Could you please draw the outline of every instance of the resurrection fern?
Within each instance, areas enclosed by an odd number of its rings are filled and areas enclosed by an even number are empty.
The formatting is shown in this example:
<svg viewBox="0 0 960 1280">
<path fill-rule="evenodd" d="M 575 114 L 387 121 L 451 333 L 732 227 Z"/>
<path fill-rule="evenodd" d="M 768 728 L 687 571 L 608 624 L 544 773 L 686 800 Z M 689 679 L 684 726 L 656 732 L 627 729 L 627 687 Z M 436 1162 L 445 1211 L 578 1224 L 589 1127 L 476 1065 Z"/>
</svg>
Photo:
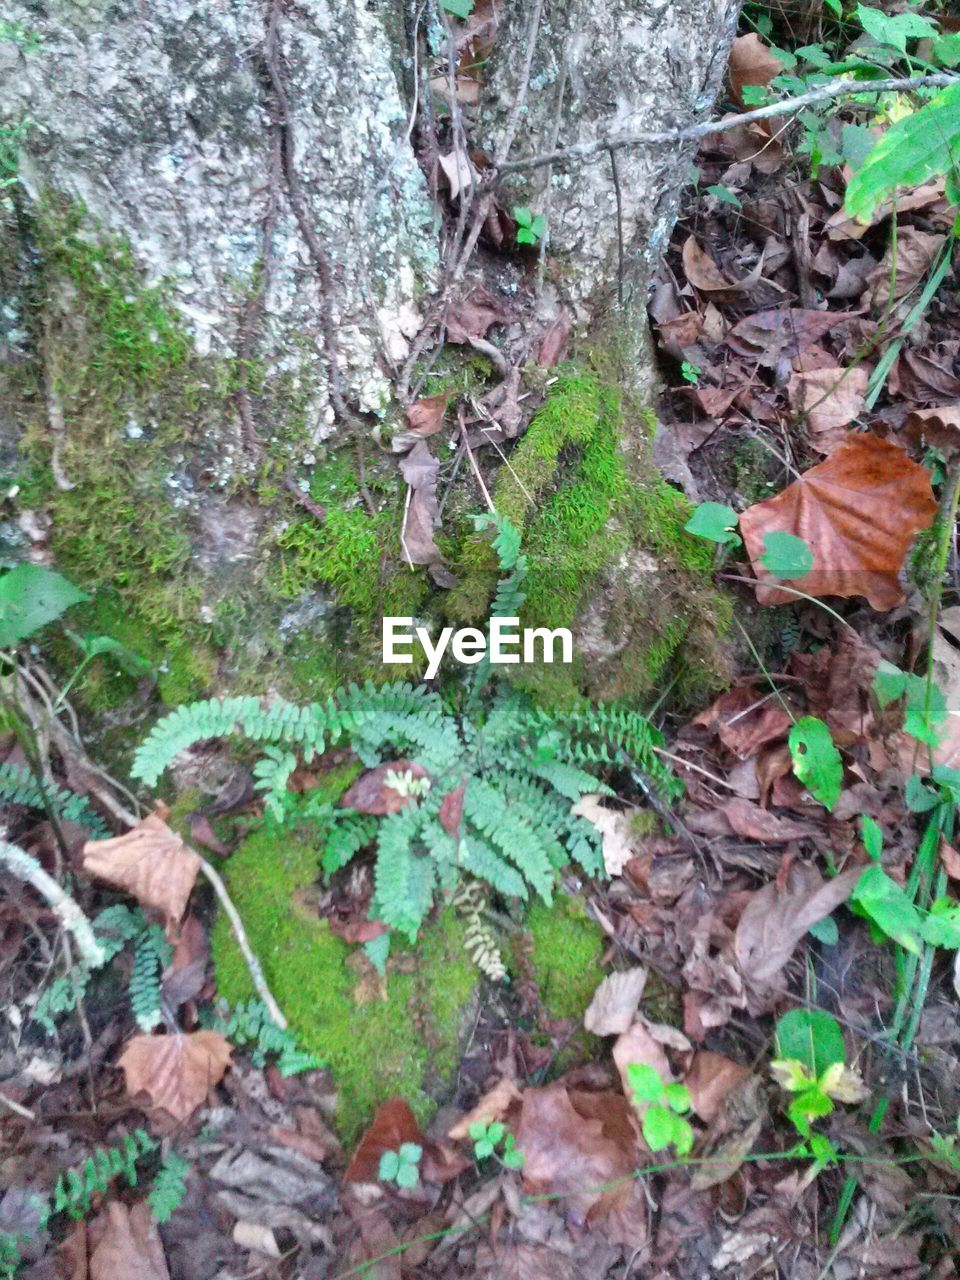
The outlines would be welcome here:
<svg viewBox="0 0 960 1280">
<path fill-rule="evenodd" d="M 232 1010 L 223 1001 L 212 1017 L 208 1016 L 204 1019 L 211 1028 L 219 1031 L 237 1047 L 253 1047 L 252 1061 L 257 1068 L 263 1067 L 268 1056 L 275 1057 L 281 1076 L 289 1076 L 323 1067 L 322 1061 L 299 1046 L 294 1036 L 275 1024 L 262 1000 L 239 1001 Z"/>
<path fill-rule="evenodd" d="M 45 783 L 42 788 L 28 768 L 15 764 L 3 763 L 0 767 L 0 805 L 15 805 L 46 811 L 48 805 L 58 819 L 77 823 L 86 827 L 98 838 L 108 838 L 111 833 L 103 820 L 91 807 L 86 799 L 68 790 Z"/>
<path fill-rule="evenodd" d="M 493 931 L 483 917 L 488 905 L 487 891 L 477 880 L 470 880 L 463 883 L 453 899 L 453 905 L 466 922 L 463 944 L 472 961 L 482 973 L 493 981 L 502 981 L 508 973 Z"/>
<path fill-rule="evenodd" d="M 160 1224 L 166 1223 L 181 1204 L 186 1194 L 186 1180 L 192 1166 L 190 1162 L 172 1150 L 167 1152 L 153 1180 L 152 1188 L 148 1196 L 148 1201 L 154 1220 Z"/>
<path fill-rule="evenodd" d="M 152 786 L 178 752 L 201 740 L 237 735 L 265 746 L 268 755 L 254 768 L 271 814 L 280 819 L 290 810 L 286 784 L 300 757 L 306 762 L 338 742 L 347 741 L 367 768 L 399 759 L 416 760 L 429 776 L 416 786 L 396 778 L 393 785 L 408 801 L 401 810 L 378 819 L 329 807 L 313 815 L 324 831 L 323 871 L 329 875 L 343 868 L 361 850 L 373 846 L 376 856 L 373 916 L 413 941 L 439 893 L 455 891 L 464 872 L 506 897 L 526 900 L 532 892 L 549 904 L 558 873 L 573 861 L 591 876 L 603 872 L 599 833 L 592 824 L 571 812 L 584 793 L 610 790 L 598 774 L 613 769 L 643 776 L 644 785 L 673 798 L 681 785 L 657 757 L 660 736 L 643 715 L 623 705 L 583 703 L 558 712 L 538 708 L 513 688 L 480 697 L 490 672 L 478 683 L 472 678 L 458 706 L 434 690 L 403 683 L 346 687 L 323 702 L 301 708 L 280 700 L 267 705 L 252 697 L 211 700 L 180 708 L 158 723 L 135 755 L 133 774 Z M 526 569 L 515 529 L 499 517 L 482 518 L 496 529 L 494 544 L 504 573 L 493 608 L 509 617 L 519 608 Z M 459 822 L 454 829 L 443 799 L 462 788 Z"/>
</svg>

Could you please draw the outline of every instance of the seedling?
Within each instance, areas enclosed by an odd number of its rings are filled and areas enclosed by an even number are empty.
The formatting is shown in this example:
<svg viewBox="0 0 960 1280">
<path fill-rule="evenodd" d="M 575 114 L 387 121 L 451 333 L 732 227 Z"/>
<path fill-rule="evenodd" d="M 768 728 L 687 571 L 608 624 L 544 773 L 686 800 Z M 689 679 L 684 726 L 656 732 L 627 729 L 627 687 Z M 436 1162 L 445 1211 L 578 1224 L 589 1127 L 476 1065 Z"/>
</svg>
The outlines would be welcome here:
<svg viewBox="0 0 960 1280">
<path fill-rule="evenodd" d="M 387 1150 L 382 1153 L 378 1169 L 378 1177 L 380 1181 L 395 1184 L 402 1189 L 411 1189 L 417 1186 L 420 1180 L 420 1171 L 419 1167 L 422 1155 L 422 1147 L 417 1143 L 406 1142 L 401 1144 L 398 1150 Z"/>
<path fill-rule="evenodd" d="M 824 1164 L 835 1156 L 832 1147 L 827 1151 L 822 1142 L 814 1143 L 810 1122 L 833 1112 L 835 1100 L 850 1103 L 862 1101 L 868 1094 L 858 1073 L 845 1065 L 845 1045 L 840 1027 L 832 1016 L 822 1011 L 797 1009 L 779 1019 L 776 1028 L 779 1057 L 770 1064 L 773 1074 L 784 1089 L 793 1096 L 786 1113 L 800 1135 L 810 1140 L 810 1153 L 818 1163 Z"/>
<path fill-rule="evenodd" d="M 734 546 L 741 544 L 739 535 L 735 532 L 739 517 L 732 508 L 724 504 L 708 501 L 698 505 L 684 527 L 686 532 L 721 545 L 728 544 Z"/>
<path fill-rule="evenodd" d="M 525 207 L 515 207 L 512 212 L 517 225 L 516 240 L 518 244 L 537 246 L 542 238 L 546 227 L 545 217 L 541 214 L 535 214 L 529 209 Z"/>
<path fill-rule="evenodd" d="M 516 1148 L 515 1138 L 502 1122 L 496 1121 L 487 1124 L 476 1122 L 469 1126 L 469 1135 L 474 1145 L 474 1156 L 478 1161 L 496 1154 L 496 1148 L 502 1144 L 502 1152 L 499 1158 L 504 1167 L 511 1169 L 520 1169 L 524 1162 L 524 1153 Z"/>
<path fill-rule="evenodd" d="M 673 1144 L 679 1157 L 687 1155 L 692 1148 L 694 1140 L 693 1128 L 683 1116 L 691 1107 L 690 1095 L 686 1086 L 677 1083 L 665 1084 L 656 1071 L 647 1064 L 631 1063 L 627 1065 L 627 1079 L 634 1092 L 634 1103 L 649 1103 L 640 1121 L 645 1141 L 652 1152 L 660 1151 Z"/>
<path fill-rule="evenodd" d="M 684 380 L 694 385 L 698 385 L 701 374 L 701 368 L 695 364 L 685 360 L 681 364 L 681 375 Z"/>
</svg>

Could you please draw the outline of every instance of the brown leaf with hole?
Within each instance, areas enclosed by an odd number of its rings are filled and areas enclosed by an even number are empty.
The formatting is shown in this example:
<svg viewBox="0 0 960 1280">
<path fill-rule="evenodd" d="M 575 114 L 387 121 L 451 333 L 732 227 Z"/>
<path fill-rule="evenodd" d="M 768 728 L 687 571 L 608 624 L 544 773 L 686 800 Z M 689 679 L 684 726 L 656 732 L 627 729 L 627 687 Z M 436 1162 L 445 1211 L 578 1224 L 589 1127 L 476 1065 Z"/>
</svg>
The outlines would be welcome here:
<svg viewBox="0 0 960 1280">
<path fill-rule="evenodd" d="M 629 1030 L 633 1022 L 646 983 L 647 971 L 642 965 L 628 970 L 607 975 L 599 984 L 584 1015 L 584 1026 L 587 1031 L 599 1036 L 620 1035 Z"/>
<path fill-rule="evenodd" d="M 83 867 L 87 874 L 106 881 L 130 893 L 144 906 L 162 912 L 171 933 L 181 919 L 202 861 L 163 820 L 158 814 L 152 813 L 124 835 L 106 840 L 86 842 L 83 853 Z"/>
<path fill-rule="evenodd" d="M 100 1240 L 92 1250 L 89 1265 L 89 1280 L 169 1280 L 169 1273 L 159 1232 L 147 1202 L 142 1201 L 129 1208 L 118 1201 L 110 1201 L 90 1232 L 96 1235 L 101 1228 Z"/>
<path fill-rule="evenodd" d="M 888 611 L 904 599 L 898 576 L 913 537 L 931 524 L 938 511 L 927 470 L 912 461 L 902 450 L 875 436 L 864 434 L 851 436 L 829 458 L 806 472 L 776 497 L 749 507 L 740 517 L 740 530 L 757 579 L 756 594 L 760 604 L 791 603 L 797 597 L 772 585 L 776 580 L 759 561 L 765 552 L 764 538 L 773 531 L 783 531 L 805 540 L 813 554 L 813 569 L 789 585 L 811 596 L 864 596 L 875 610 Z"/>
<path fill-rule="evenodd" d="M 752 896 L 739 919 L 734 938 L 734 953 L 743 977 L 757 990 L 765 990 L 774 985 L 798 944 L 812 925 L 823 919 L 847 900 L 863 871 L 862 867 L 851 868 L 828 880 L 824 880 L 816 869 L 807 864 L 795 863 L 789 869 L 786 888 L 781 891 L 776 881 L 766 884 Z"/>
<path fill-rule="evenodd" d="M 712 1124 L 720 1112 L 727 1097 L 750 1076 L 750 1069 L 719 1053 L 706 1050 L 697 1050 L 683 1081 L 689 1092 L 693 1111 L 708 1124 Z"/>
<path fill-rule="evenodd" d="M 845 370 L 836 365 L 828 368 L 818 368 L 792 374 L 787 387 L 788 398 L 795 413 L 804 417 L 809 430 L 815 434 L 835 432 L 847 426 L 855 420 L 862 410 L 867 389 L 868 375 L 867 369 L 861 365 L 851 367 Z M 820 442 L 813 440 L 814 446 L 820 448 Z"/>
<path fill-rule="evenodd" d="M 118 1063 L 125 1075 L 127 1091 L 130 1096 L 143 1092 L 149 1096 L 152 1105 L 165 1111 L 179 1121 L 185 1121 L 205 1101 L 208 1091 L 221 1080 L 231 1061 L 232 1048 L 223 1035 L 213 1030 L 201 1030 L 188 1033 L 135 1036 L 128 1042 Z"/>
<path fill-rule="evenodd" d="M 465 297 L 451 304 L 446 313 L 445 320 L 447 341 L 453 343 L 469 343 L 471 338 L 484 338 L 489 328 L 496 324 L 505 324 L 511 317 L 509 309 L 482 285 L 475 285 Z"/>
<path fill-rule="evenodd" d="M 415 400 L 406 410 L 406 418 L 410 432 L 426 438 L 441 430 L 444 418 L 452 393 L 448 391 Z"/>
<path fill-rule="evenodd" d="M 740 107 L 745 106 L 742 90 L 746 86 L 766 86 L 784 70 L 784 65 L 762 41 L 757 33 L 753 32 L 735 39 L 731 48 L 728 66 L 728 76 L 731 94 Z"/>
<path fill-rule="evenodd" d="M 341 797 L 340 806 L 364 814 L 383 816 L 396 813 L 410 803 L 410 797 L 402 794 L 387 782 L 388 774 L 402 775 L 408 773 L 417 779 L 429 777 L 428 771 L 418 762 L 405 759 L 385 762 L 364 772 Z"/>
<path fill-rule="evenodd" d="M 387 1151 L 397 1151 L 401 1144 L 408 1142 L 423 1146 L 426 1140 L 407 1102 L 399 1096 L 391 1097 L 379 1107 L 370 1126 L 364 1133 L 351 1159 L 343 1178 L 344 1184 L 355 1182 L 377 1182 L 380 1158 Z"/>
</svg>

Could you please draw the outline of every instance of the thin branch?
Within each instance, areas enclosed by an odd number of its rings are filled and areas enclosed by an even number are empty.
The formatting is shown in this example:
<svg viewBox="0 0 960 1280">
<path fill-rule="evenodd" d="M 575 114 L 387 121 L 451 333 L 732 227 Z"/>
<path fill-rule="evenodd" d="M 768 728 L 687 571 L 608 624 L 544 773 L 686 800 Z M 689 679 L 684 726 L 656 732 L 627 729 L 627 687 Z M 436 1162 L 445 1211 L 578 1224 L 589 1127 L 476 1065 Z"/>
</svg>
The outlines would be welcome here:
<svg viewBox="0 0 960 1280">
<path fill-rule="evenodd" d="M 85 963 L 91 968 L 97 968 L 105 962 L 106 956 L 94 933 L 91 923 L 80 907 L 40 865 L 38 861 L 18 846 L 5 841 L 0 841 L 0 864 L 16 878 L 30 885 L 44 898 L 65 929 L 71 933 Z"/>
<path fill-rule="evenodd" d="M 4 1093 L 0 1091 L 0 1103 L 8 1108 L 16 1114 L 31 1122 L 36 1121 L 36 1113 L 19 1103 L 9 1097 Z"/>
<path fill-rule="evenodd" d="M 260 963 L 250 946 L 241 918 L 228 894 L 226 887 L 222 879 L 210 863 L 201 857 L 199 866 L 213 888 L 231 924 L 237 943 L 246 963 L 254 986 L 258 995 L 267 1009 L 273 1022 L 282 1030 L 287 1030 L 288 1023 L 268 988 Z"/>
<path fill-rule="evenodd" d="M 933 73 L 919 76 L 873 80 L 838 79 L 819 86 L 799 96 L 782 100 L 720 120 L 710 120 L 682 129 L 605 136 L 588 143 L 575 144 L 525 159 L 510 161 L 492 161 L 492 167 L 502 174 L 592 158 L 600 154 L 640 146 L 660 145 L 699 140 L 704 137 L 725 132 L 745 124 L 786 115 L 795 115 L 809 105 L 832 98 L 891 91 L 907 91 L 923 87 L 947 87 L 960 82 L 960 76 L 946 73 Z"/>
</svg>

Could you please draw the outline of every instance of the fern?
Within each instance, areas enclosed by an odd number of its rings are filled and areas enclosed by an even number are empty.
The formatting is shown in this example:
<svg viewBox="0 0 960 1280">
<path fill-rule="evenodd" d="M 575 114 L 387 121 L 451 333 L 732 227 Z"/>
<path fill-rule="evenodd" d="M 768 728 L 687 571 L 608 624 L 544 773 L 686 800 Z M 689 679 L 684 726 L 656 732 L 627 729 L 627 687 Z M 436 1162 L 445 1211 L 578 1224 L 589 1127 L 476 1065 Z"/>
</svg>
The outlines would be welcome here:
<svg viewBox="0 0 960 1280">
<path fill-rule="evenodd" d="M 167 1152 L 154 1178 L 148 1201 L 154 1220 L 159 1224 L 166 1223 L 181 1204 L 186 1194 L 186 1180 L 192 1166 L 190 1162 L 171 1150 Z"/>
<path fill-rule="evenodd" d="M 129 993 L 133 1014 L 140 1029 L 145 1033 L 154 1030 L 161 1020 L 161 982 L 162 974 L 172 958 L 172 948 L 159 925 L 152 924 L 143 932 L 136 945 L 129 989 Z"/>
<path fill-rule="evenodd" d="M 41 787 L 31 772 L 23 766 L 3 762 L 0 766 L 0 804 L 16 805 L 46 811 L 48 805 L 59 819 L 77 823 L 86 827 L 98 838 L 108 838 L 111 834 L 105 822 L 91 807 L 86 799 L 68 790 L 45 783 Z"/>
<path fill-rule="evenodd" d="M 51 1196 L 41 1207 L 41 1226 L 45 1227 L 52 1216 L 62 1213 L 75 1220 L 83 1219 L 90 1211 L 94 1195 L 105 1195 L 112 1180 L 123 1174 L 131 1187 L 138 1184 L 137 1166 L 141 1159 L 157 1150 L 157 1144 L 144 1129 L 138 1129 L 124 1137 L 121 1143 L 108 1148 L 97 1148 L 82 1165 L 71 1167 L 59 1176 Z"/>
<path fill-rule="evenodd" d="M 299 1046 L 294 1036 L 275 1024 L 264 1004 L 258 1000 L 240 1001 L 232 1010 L 222 1001 L 220 1009 L 203 1019 L 211 1028 L 219 1031 L 237 1047 L 253 1047 L 252 1060 L 256 1067 L 263 1067 L 268 1056 L 276 1057 L 278 1070 L 284 1077 L 323 1067 L 322 1061 Z"/>
<path fill-rule="evenodd" d="M 643 715 L 623 705 L 582 703 L 559 712 L 537 708 L 514 689 L 480 699 L 490 673 L 477 663 L 466 683 L 467 696 L 458 707 L 447 705 L 436 691 L 403 683 L 342 689 L 323 702 L 300 708 L 281 701 L 267 705 L 254 698 L 212 700 L 181 708 L 158 723 L 136 754 L 133 774 L 152 785 L 179 751 L 202 739 L 238 734 L 267 748 L 255 771 L 272 817 L 302 821 L 307 811 L 287 794 L 287 782 L 298 762 L 345 738 L 367 768 L 399 758 L 413 758 L 427 770 L 429 786 L 397 786 L 408 802 L 401 811 L 379 818 L 321 807 L 312 815 L 325 834 L 321 865 L 327 877 L 345 867 L 361 850 L 373 849 L 375 863 L 371 915 L 413 942 L 439 894 L 455 892 L 464 874 L 504 897 L 525 900 L 533 893 L 549 904 L 559 872 L 573 861 L 589 875 L 603 874 L 600 837 L 594 826 L 571 811 L 586 792 L 612 793 L 601 774 L 614 769 L 642 777 L 645 785 L 674 798 L 683 788 L 657 755 L 662 738 Z M 498 516 L 478 517 L 478 527 L 494 529 L 493 545 L 503 571 L 493 613 L 514 617 L 522 604 L 526 564 L 516 529 Z M 445 795 L 464 786 L 460 828 L 452 835 L 439 820 Z M 487 930 L 477 918 L 471 938 L 478 955 L 493 955 Z M 373 956 L 383 965 L 386 943 Z"/>
<path fill-rule="evenodd" d="M 501 981 L 506 977 L 507 971 L 493 932 L 482 917 L 488 906 L 486 891 L 478 881 L 465 881 L 453 899 L 453 905 L 465 920 L 464 946 L 474 964 L 492 981 Z"/>
</svg>

